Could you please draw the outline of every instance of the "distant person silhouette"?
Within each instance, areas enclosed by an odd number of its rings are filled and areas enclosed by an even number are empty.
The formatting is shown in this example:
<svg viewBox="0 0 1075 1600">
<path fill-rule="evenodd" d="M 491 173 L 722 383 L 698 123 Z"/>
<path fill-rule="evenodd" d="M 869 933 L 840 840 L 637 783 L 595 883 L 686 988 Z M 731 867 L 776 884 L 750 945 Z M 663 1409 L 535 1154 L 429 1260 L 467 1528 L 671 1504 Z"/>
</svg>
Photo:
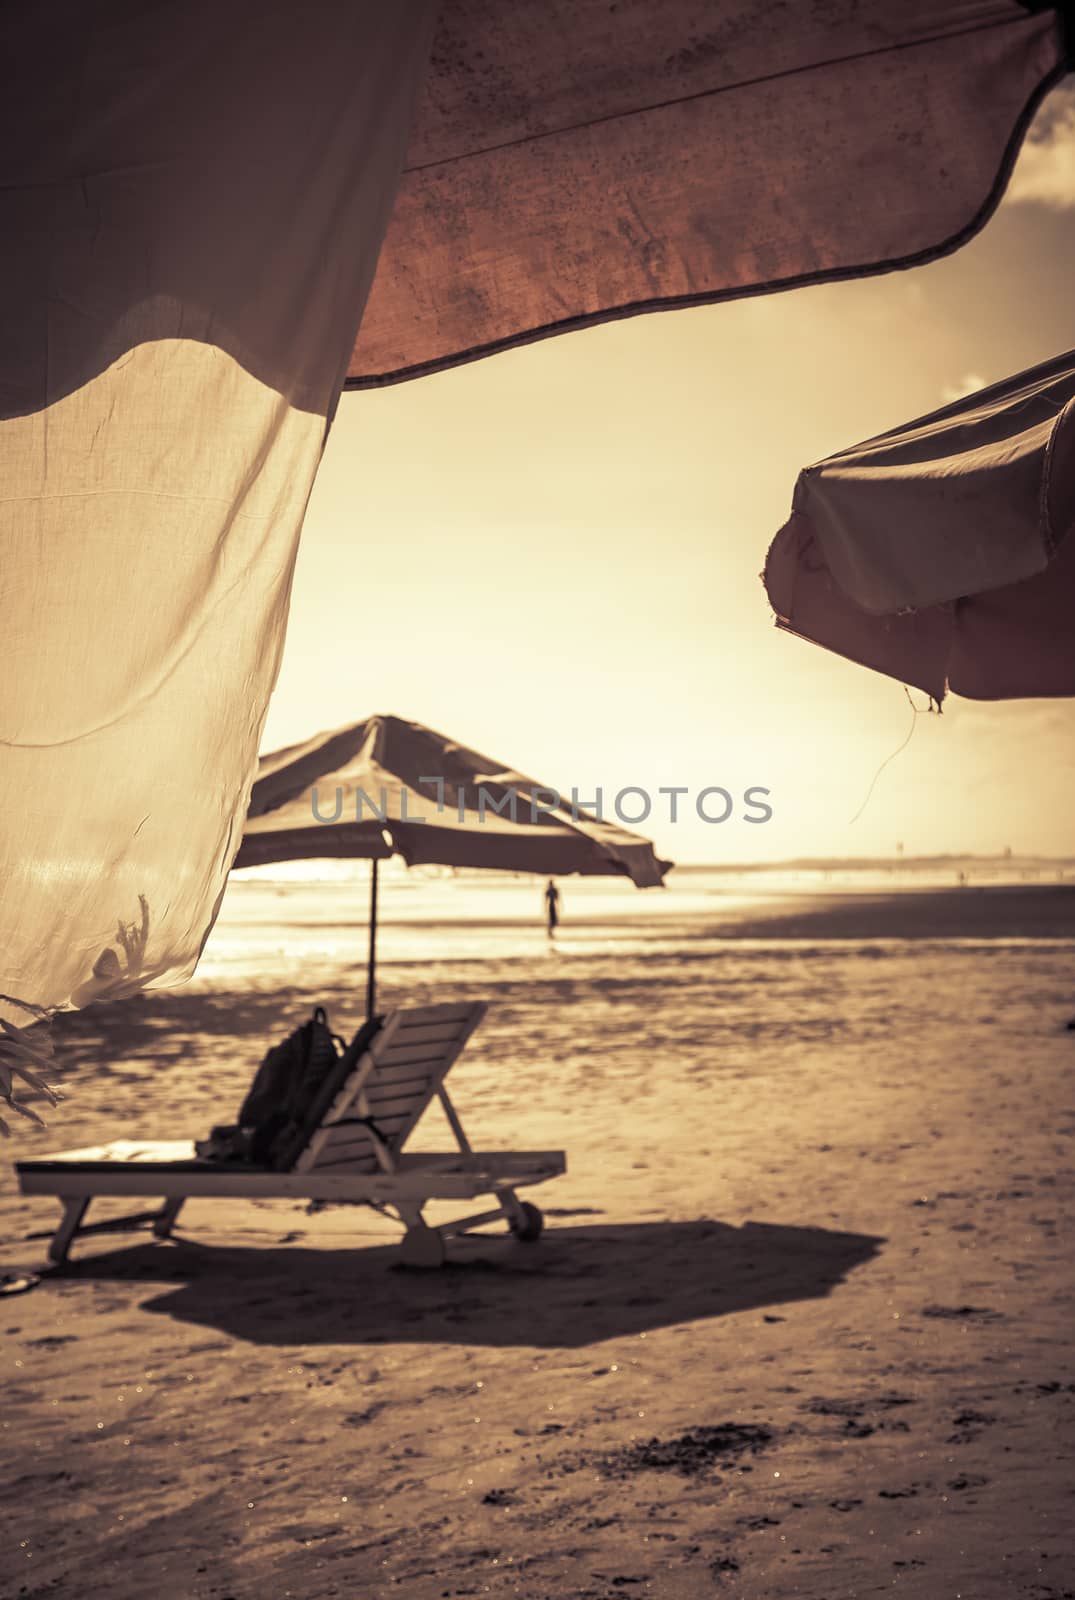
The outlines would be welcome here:
<svg viewBox="0 0 1075 1600">
<path fill-rule="evenodd" d="M 559 905 L 560 895 L 553 879 L 549 878 L 545 891 L 547 926 L 547 936 L 551 941 L 555 936 L 555 932 L 559 922 Z"/>
</svg>

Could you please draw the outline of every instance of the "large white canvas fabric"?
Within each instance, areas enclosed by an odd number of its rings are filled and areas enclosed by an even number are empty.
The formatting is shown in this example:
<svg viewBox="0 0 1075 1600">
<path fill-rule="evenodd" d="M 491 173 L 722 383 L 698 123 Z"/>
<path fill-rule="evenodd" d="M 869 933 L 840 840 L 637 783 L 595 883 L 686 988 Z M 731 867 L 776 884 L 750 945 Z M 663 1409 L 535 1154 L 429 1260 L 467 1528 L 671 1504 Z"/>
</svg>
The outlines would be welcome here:
<svg viewBox="0 0 1075 1600">
<path fill-rule="evenodd" d="M 299 531 L 394 197 L 431 34 L 432 4 L 402 0 L 390 6 L 331 0 L 153 6 L 107 0 L 92 7 L 51 3 L 6 9 L 1 25 L 11 81 L 0 112 L 0 528 L 4 671 L 0 676 L 0 1002 L 9 1019 L 188 976 L 210 929 L 240 837 L 269 695 L 278 669 Z"/>
</svg>

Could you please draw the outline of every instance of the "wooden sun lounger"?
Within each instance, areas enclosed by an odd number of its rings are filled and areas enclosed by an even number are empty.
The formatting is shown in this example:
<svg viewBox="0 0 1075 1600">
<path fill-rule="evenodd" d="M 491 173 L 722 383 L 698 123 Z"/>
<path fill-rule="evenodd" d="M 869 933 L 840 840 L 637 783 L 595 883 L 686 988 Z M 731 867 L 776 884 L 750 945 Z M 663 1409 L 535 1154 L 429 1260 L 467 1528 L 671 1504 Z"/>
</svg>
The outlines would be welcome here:
<svg viewBox="0 0 1075 1600">
<path fill-rule="evenodd" d="M 540 1236 L 543 1218 L 537 1207 L 518 1198 L 516 1189 L 545 1181 L 567 1170 L 563 1151 L 478 1153 L 471 1149 L 443 1080 L 487 1010 L 484 1002 L 420 1007 L 394 1011 L 360 1056 L 345 1052 L 320 1093 L 297 1158 L 285 1172 L 198 1157 L 192 1141 L 140 1142 L 126 1140 L 15 1164 L 23 1194 L 57 1195 L 64 1215 L 48 1249 L 52 1261 L 63 1262 L 76 1235 L 151 1221 L 157 1237 L 168 1237 L 187 1198 L 293 1198 L 366 1202 L 395 1212 L 405 1226 L 401 1258 L 411 1265 L 438 1266 L 444 1262 L 446 1238 L 501 1219 L 518 1239 L 528 1242 Z M 440 1102 L 458 1145 L 457 1153 L 404 1153 L 403 1146 L 435 1096 Z M 82 1226 L 91 1199 L 103 1196 L 161 1197 L 161 1210 L 111 1222 Z M 424 1222 L 423 1209 L 430 1200 L 467 1201 L 486 1194 L 494 1196 L 496 1207 L 435 1228 Z"/>
</svg>

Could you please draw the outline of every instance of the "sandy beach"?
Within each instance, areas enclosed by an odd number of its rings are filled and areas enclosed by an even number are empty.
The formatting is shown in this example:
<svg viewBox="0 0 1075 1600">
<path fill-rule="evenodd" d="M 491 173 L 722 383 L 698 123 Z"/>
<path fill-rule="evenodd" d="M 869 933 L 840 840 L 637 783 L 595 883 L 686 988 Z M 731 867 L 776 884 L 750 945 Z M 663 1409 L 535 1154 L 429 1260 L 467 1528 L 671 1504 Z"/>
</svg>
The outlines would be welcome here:
<svg viewBox="0 0 1075 1600">
<path fill-rule="evenodd" d="M 480 958 L 463 958 L 441 928 L 439 961 L 388 944 L 379 1005 L 480 997 L 492 1009 L 452 1075 L 453 1096 L 477 1148 L 565 1148 L 568 1174 L 531 1194 L 547 1211 L 546 1235 L 535 1246 L 489 1235 L 454 1243 L 443 1271 L 410 1273 L 397 1263 L 398 1229 L 364 1208 L 309 1212 L 292 1202 L 190 1204 L 174 1241 L 103 1232 L 78 1243 L 68 1268 L 4 1303 L 3 1596 L 253 1600 L 511 1595 L 530 1600 L 608 1600 L 625 1595 L 830 1600 L 898 1593 L 927 1600 L 1060 1600 L 1075 1593 L 1075 1376 L 1071 1356 L 1075 1033 L 1075 888 L 1047 883 L 860 893 L 757 893 L 669 910 L 660 926 L 567 925 L 555 951 L 492 920 Z M 32 1156 L 122 1136 L 193 1137 L 233 1115 L 264 1048 L 322 1002 L 340 1033 L 361 1021 L 361 972 L 341 956 L 240 966 L 225 915 L 200 975 L 184 988 L 57 1018 L 54 1031 L 66 1098 L 43 1131 L 18 1129 L 4 1154 Z M 22 1198 L 4 1165 L 5 1272 L 40 1266 L 56 1203 Z M 449 1130 L 431 1114 L 415 1146 L 447 1149 Z"/>
</svg>

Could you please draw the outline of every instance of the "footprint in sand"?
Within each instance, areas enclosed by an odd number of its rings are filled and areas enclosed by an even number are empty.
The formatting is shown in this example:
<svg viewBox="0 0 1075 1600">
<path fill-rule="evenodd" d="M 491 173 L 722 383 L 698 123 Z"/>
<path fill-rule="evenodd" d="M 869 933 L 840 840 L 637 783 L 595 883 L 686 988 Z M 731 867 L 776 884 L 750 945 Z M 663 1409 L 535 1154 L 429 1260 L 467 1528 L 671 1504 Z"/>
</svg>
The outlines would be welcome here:
<svg viewBox="0 0 1075 1600">
<path fill-rule="evenodd" d="M 607 1476 L 622 1476 L 644 1470 L 671 1470 L 688 1477 L 698 1476 L 719 1466 L 736 1464 L 742 1455 L 757 1452 L 773 1442 L 773 1432 L 766 1427 L 732 1422 L 714 1426 L 701 1426 L 683 1435 L 670 1439 L 653 1438 L 618 1451 L 604 1458 L 601 1469 Z"/>
<path fill-rule="evenodd" d="M 929 1304 L 922 1307 L 920 1313 L 924 1317 L 935 1319 L 964 1320 L 973 1319 L 988 1321 L 1002 1320 L 1002 1314 L 991 1308 L 977 1307 L 971 1305 L 947 1306 L 936 1304 Z"/>
<path fill-rule="evenodd" d="M 374 1402 L 362 1412 L 356 1412 L 348 1414 L 342 1418 L 341 1425 L 350 1428 L 360 1427 L 369 1423 L 387 1408 L 385 1402 Z"/>
<path fill-rule="evenodd" d="M 949 1481 L 947 1487 L 954 1491 L 963 1491 L 974 1488 L 980 1488 L 988 1483 L 989 1479 L 982 1475 L 962 1473 L 955 1478 Z"/>
<path fill-rule="evenodd" d="M 904 1421 L 883 1416 L 869 1418 L 865 1413 L 884 1413 L 913 1403 L 910 1398 L 895 1393 L 873 1397 L 841 1399 L 815 1396 L 801 1405 L 799 1409 L 815 1415 L 843 1419 L 843 1431 L 850 1437 L 867 1438 L 878 1430 L 902 1432 L 910 1432 L 909 1424 Z"/>
<path fill-rule="evenodd" d="M 996 1421 L 996 1417 L 992 1414 L 978 1413 L 972 1410 L 966 1410 L 958 1413 L 953 1419 L 954 1432 L 948 1436 L 947 1442 L 957 1444 L 973 1442 L 979 1437 L 983 1429 Z"/>
</svg>

